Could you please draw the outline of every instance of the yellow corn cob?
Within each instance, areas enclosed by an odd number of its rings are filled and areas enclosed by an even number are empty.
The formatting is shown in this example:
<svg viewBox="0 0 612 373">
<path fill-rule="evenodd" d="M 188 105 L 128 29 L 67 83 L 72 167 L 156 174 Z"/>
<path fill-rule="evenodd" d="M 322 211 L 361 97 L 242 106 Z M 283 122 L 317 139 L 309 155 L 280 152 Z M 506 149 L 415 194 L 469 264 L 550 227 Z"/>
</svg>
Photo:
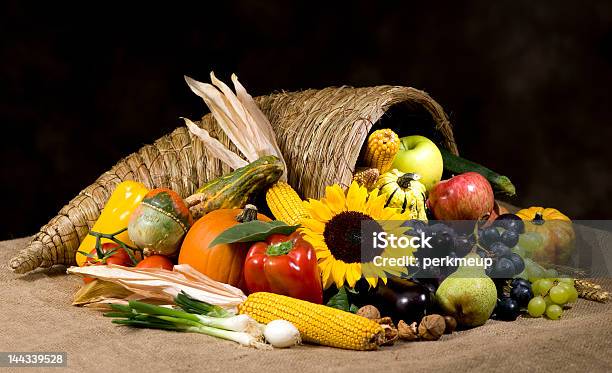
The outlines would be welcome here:
<svg viewBox="0 0 612 373">
<path fill-rule="evenodd" d="M 277 319 L 281 319 L 291 322 L 299 331 L 303 341 L 334 347 L 357 350 L 369 350 L 376 349 L 384 340 L 383 328 L 373 320 L 334 308 L 267 292 L 258 292 L 249 295 L 245 302 L 238 306 L 238 312 L 250 316 L 260 323 L 268 323 Z"/>
<path fill-rule="evenodd" d="M 276 219 L 284 222 L 290 225 L 294 225 L 299 224 L 302 218 L 308 217 L 308 213 L 303 206 L 302 201 L 298 194 L 290 185 L 285 182 L 279 181 L 266 191 L 266 201 L 270 210 Z"/>
<path fill-rule="evenodd" d="M 375 183 L 380 175 L 379 169 L 375 168 L 365 168 L 367 169 L 357 171 L 353 176 L 352 181 L 356 181 L 360 185 L 364 186 L 369 190 L 373 189 Z"/>
<path fill-rule="evenodd" d="M 365 165 L 369 167 L 377 168 L 382 173 L 388 170 L 392 163 L 395 156 L 399 149 L 399 136 L 390 129 L 381 129 L 375 131 L 368 137 L 364 159 Z"/>
</svg>

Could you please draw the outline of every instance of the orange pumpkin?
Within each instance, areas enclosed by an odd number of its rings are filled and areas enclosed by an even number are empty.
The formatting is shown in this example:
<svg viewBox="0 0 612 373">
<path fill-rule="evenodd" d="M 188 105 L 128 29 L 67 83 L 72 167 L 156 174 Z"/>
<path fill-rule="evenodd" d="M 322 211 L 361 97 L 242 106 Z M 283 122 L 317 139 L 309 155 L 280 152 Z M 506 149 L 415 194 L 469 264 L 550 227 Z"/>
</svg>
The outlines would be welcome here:
<svg viewBox="0 0 612 373">
<path fill-rule="evenodd" d="M 187 264 L 214 280 L 232 285 L 240 288 L 244 288 L 243 273 L 243 266 L 250 243 L 219 244 L 209 248 L 209 244 L 221 233 L 227 229 L 239 223 L 237 218 L 244 211 L 240 209 L 218 209 L 208 213 L 195 222 L 187 234 L 182 244 L 178 260 L 178 264 Z M 263 221 L 272 220 L 263 214 L 257 214 L 257 219 Z"/>
<path fill-rule="evenodd" d="M 541 234 L 543 238 L 542 246 L 531 255 L 533 259 L 544 264 L 566 264 L 574 251 L 576 238 L 571 219 L 557 210 L 552 208 L 533 207 L 517 211 L 516 215 L 525 221 L 525 232 L 536 232 Z"/>
</svg>

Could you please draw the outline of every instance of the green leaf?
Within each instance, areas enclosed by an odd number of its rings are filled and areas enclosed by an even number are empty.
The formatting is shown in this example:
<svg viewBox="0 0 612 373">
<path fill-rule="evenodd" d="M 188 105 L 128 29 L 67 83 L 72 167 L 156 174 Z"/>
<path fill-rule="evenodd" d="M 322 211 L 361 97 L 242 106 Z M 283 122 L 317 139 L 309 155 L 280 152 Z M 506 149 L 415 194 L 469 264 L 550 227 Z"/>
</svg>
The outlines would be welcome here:
<svg viewBox="0 0 612 373">
<path fill-rule="evenodd" d="M 356 313 L 359 308 L 353 304 L 349 303 L 348 293 L 350 292 L 356 294 L 355 290 L 349 289 L 347 291 L 347 288 L 343 286 L 343 287 L 339 289 L 338 293 L 330 298 L 326 305 L 329 307 L 336 308 L 347 312 Z"/>
<path fill-rule="evenodd" d="M 291 226 L 281 221 L 277 221 L 265 222 L 257 220 L 253 220 L 245 223 L 240 223 L 225 230 L 210 243 L 209 248 L 219 244 L 235 243 L 240 242 L 253 242 L 262 241 L 269 237 L 272 234 L 280 234 L 289 235 L 295 231 L 300 225 Z"/>
</svg>

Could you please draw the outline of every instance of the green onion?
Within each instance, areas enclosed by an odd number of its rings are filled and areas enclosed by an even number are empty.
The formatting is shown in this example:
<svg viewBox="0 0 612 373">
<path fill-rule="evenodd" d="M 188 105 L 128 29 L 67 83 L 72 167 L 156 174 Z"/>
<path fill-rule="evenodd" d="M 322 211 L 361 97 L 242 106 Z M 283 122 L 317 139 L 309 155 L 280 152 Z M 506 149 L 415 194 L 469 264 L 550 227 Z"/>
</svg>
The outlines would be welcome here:
<svg viewBox="0 0 612 373">
<path fill-rule="evenodd" d="M 177 295 L 174 302 L 187 312 L 203 315 L 214 317 L 229 317 L 234 315 L 221 307 L 200 301 L 192 298 L 184 292 L 182 292 Z"/>
<path fill-rule="evenodd" d="M 269 346 L 262 342 L 262 333 L 258 323 L 246 315 L 231 316 L 229 312 L 223 310 L 225 317 L 214 317 L 190 313 L 180 310 L 159 306 L 137 301 L 130 301 L 128 306 L 111 305 L 115 312 L 108 312 L 103 316 L 113 317 L 112 323 L 142 328 L 149 328 L 187 332 L 200 333 L 236 342 L 243 345 L 264 348 Z M 194 304 L 192 308 L 196 308 L 218 314 L 218 310 L 214 310 L 206 305 Z M 184 298 L 190 302 L 195 301 Z"/>
</svg>

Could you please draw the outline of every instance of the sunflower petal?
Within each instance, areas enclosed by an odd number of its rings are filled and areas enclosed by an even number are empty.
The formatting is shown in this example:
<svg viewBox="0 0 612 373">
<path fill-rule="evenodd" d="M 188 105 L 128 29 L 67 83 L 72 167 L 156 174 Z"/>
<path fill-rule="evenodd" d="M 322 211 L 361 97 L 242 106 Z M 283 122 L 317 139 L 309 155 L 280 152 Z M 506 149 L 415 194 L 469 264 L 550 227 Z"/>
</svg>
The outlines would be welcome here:
<svg viewBox="0 0 612 373">
<path fill-rule="evenodd" d="M 301 220 L 302 227 L 306 228 L 315 233 L 323 234 L 325 227 L 325 223 L 314 219 L 309 218 L 305 218 Z"/>
<path fill-rule="evenodd" d="M 335 184 L 330 186 L 326 186 L 325 200 L 328 206 L 333 213 L 336 214 L 346 210 L 346 200 L 343 189 L 337 184 Z"/>
<path fill-rule="evenodd" d="M 347 283 L 350 288 L 354 288 L 356 282 L 360 279 L 361 275 L 361 267 L 360 263 L 350 263 L 346 273 L 346 279 Z"/>
<path fill-rule="evenodd" d="M 323 249 L 321 250 L 316 250 L 315 253 L 318 260 L 322 260 L 327 258 L 331 256 L 331 252 L 329 250 Z"/>
<path fill-rule="evenodd" d="M 308 208 L 310 215 L 313 219 L 318 220 L 324 223 L 328 222 L 333 216 L 331 211 L 326 204 L 318 200 L 314 199 L 310 199 Z"/>
<path fill-rule="evenodd" d="M 330 256 L 319 263 L 319 268 L 321 272 L 323 289 L 326 289 L 330 287 L 333 283 L 333 278 L 331 274 L 332 268 L 335 261 L 335 259 L 334 258 Z"/>
<path fill-rule="evenodd" d="M 343 286 L 346 279 L 346 275 L 348 266 L 347 264 L 340 260 L 335 260 L 333 264 L 332 273 L 336 287 L 339 288 Z"/>
<path fill-rule="evenodd" d="M 366 277 L 366 281 L 369 283 L 372 288 L 376 287 L 377 283 L 377 277 L 372 277 L 368 276 L 370 277 Z"/>
<path fill-rule="evenodd" d="M 366 204 L 366 210 L 369 215 L 376 220 L 379 219 L 380 215 L 381 215 L 388 197 L 386 194 L 378 195 L 374 195 L 371 193 Z"/>
<path fill-rule="evenodd" d="M 347 202 L 347 210 L 352 211 L 365 212 L 365 204 L 368 196 L 367 189 L 364 187 L 359 186 L 358 182 L 353 182 L 350 186 L 348 190 L 346 198 Z"/>
</svg>

